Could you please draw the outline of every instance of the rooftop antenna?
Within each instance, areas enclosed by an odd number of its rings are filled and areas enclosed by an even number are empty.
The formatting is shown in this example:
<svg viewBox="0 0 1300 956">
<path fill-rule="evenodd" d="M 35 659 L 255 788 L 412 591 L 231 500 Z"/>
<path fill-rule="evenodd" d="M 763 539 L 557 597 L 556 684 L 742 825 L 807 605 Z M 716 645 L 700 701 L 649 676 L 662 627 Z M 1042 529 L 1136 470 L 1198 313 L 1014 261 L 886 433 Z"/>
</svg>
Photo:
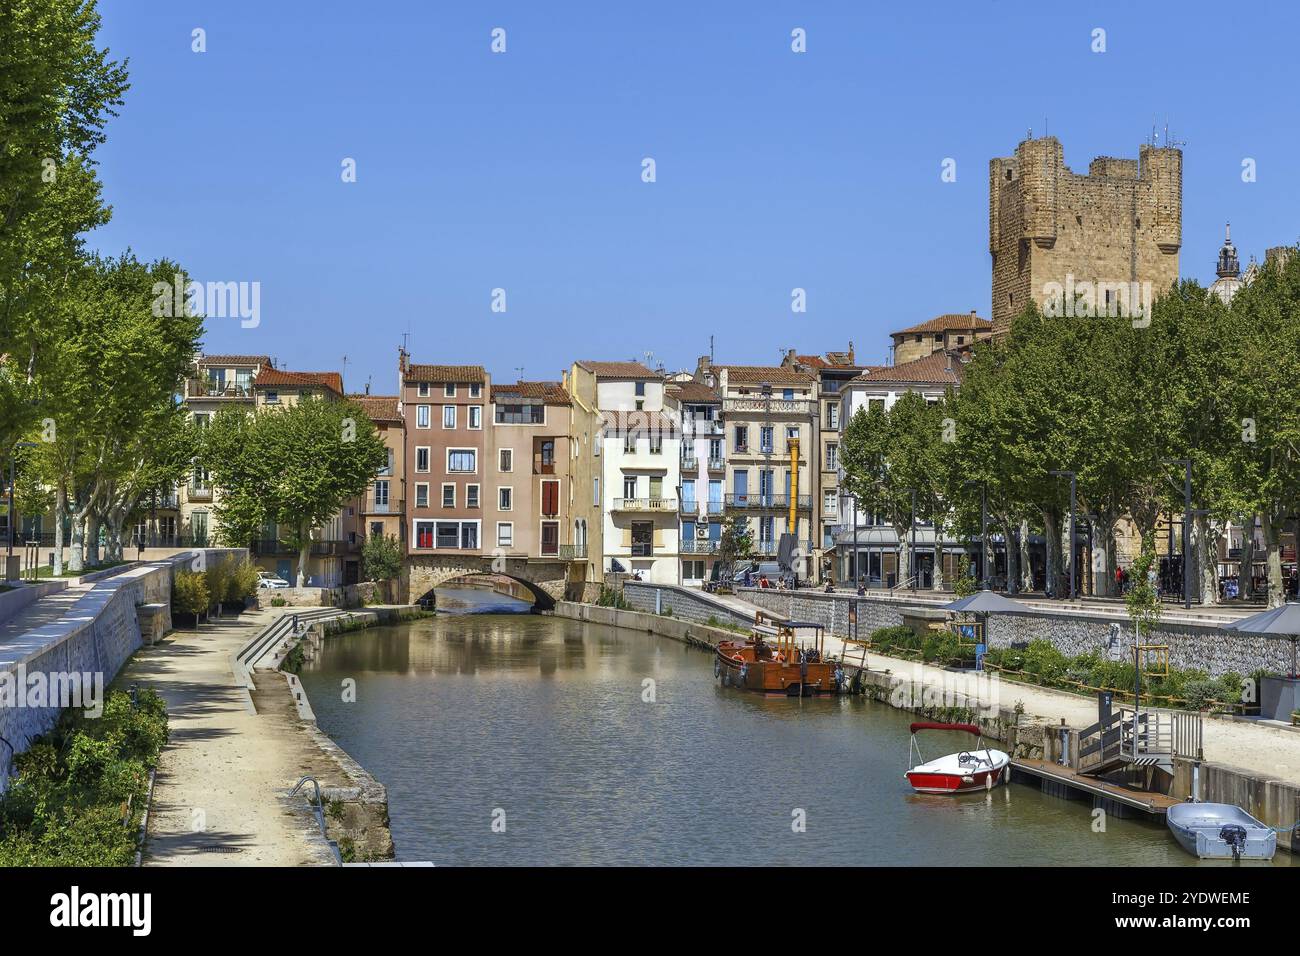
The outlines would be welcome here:
<svg viewBox="0 0 1300 956">
<path fill-rule="evenodd" d="M 346 354 L 341 357 L 342 368 L 340 374 L 341 378 L 345 380 L 346 376 L 346 367 L 349 360 Z"/>
<path fill-rule="evenodd" d="M 710 361 L 710 365 L 712 365 L 714 361 L 714 337 L 711 333 L 710 338 L 710 351 L 709 355 Z"/>
</svg>

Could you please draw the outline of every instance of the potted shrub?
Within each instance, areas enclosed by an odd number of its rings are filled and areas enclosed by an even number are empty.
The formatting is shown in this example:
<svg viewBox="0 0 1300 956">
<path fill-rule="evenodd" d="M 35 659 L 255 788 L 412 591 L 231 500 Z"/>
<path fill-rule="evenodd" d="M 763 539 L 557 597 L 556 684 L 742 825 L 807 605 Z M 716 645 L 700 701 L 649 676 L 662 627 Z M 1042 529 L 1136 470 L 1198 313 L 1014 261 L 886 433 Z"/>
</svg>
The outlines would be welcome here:
<svg viewBox="0 0 1300 956">
<path fill-rule="evenodd" d="M 182 568 L 176 572 L 172 590 L 172 610 L 173 618 L 182 617 L 190 619 L 197 628 L 200 615 L 206 615 L 209 605 L 210 599 L 205 575 Z"/>
<path fill-rule="evenodd" d="M 248 607 L 256 596 L 258 584 L 258 570 L 251 561 L 243 560 L 230 567 L 225 582 L 225 590 L 222 603 L 222 612 L 240 613 Z"/>
</svg>

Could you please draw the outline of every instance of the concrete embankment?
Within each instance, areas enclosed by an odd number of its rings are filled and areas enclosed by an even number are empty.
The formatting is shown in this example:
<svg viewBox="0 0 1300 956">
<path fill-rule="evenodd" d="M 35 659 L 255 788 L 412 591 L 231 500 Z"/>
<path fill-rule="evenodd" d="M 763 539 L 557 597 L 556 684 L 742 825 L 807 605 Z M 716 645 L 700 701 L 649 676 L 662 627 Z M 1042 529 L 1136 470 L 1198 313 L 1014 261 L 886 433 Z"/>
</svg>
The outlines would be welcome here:
<svg viewBox="0 0 1300 956">
<path fill-rule="evenodd" d="M 873 699 L 930 719 L 978 723 L 987 738 L 998 740 L 1013 757 L 1053 762 L 1077 748 L 1078 731 L 1096 720 L 1096 703 L 1089 699 L 1044 688 L 987 678 L 872 653 L 858 680 L 861 691 Z M 1206 718 L 1203 747 L 1207 757 L 1194 775 L 1195 761 L 1178 759 L 1167 793 L 1181 800 L 1191 795 L 1194 776 L 1199 780 L 1199 800 L 1237 804 L 1271 826 L 1287 829 L 1300 820 L 1300 734 L 1283 728 Z M 671 614 L 559 602 L 554 612 L 558 616 L 655 634 L 701 648 L 713 648 L 718 640 L 734 637 L 737 632 L 701 622 L 726 620 L 738 628 L 745 615 L 738 602 L 732 607 L 702 594 L 657 598 L 658 606 L 671 609 Z M 836 637 L 827 637 L 827 651 L 843 658 L 850 678 L 861 670 L 851 663 L 862 651 L 848 648 Z M 1300 831 L 1280 834 L 1279 846 L 1300 852 Z M 645 589 L 636 597 L 644 602 L 653 593 Z M 789 608 L 772 608 L 776 612 L 789 614 Z"/>
</svg>

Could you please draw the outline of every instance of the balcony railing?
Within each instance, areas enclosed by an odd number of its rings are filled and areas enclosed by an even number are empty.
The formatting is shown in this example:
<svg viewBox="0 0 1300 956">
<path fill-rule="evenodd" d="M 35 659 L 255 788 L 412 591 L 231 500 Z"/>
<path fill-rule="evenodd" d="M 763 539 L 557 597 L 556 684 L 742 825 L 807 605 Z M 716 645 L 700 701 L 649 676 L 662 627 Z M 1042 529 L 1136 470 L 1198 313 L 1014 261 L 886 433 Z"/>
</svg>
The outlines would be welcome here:
<svg viewBox="0 0 1300 956">
<path fill-rule="evenodd" d="M 683 538 L 681 545 L 681 551 L 684 553 L 697 554 L 710 554 L 717 553 L 720 547 L 721 541 L 713 539 Z"/>
<path fill-rule="evenodd" d="M 185 382 L 185 395 L 186 399 L 195 398 L 222 399 L 249 399 L 253 397 L 253 391 L 250 385 L 241 385 L 234 383 L 228 383 L 220 384 L 205 380 L 190 378 Z"/>
<path fill-rule="evenodd" d="M 213 490 L 211 485 L 205 485 L 189 484 L 187 492 L 188 500 L 192 502 L 211 502 L 213 499 Z"/>
<path fill-rule="evenodd" d="M 402 514 L 404 511 L 404 499 L 395 499 L 390 497 L 387 501 L 379 502 L 372 498 L 367 501 L 365 508 L 365 513 L 370 514 Z"/>
<path fill-rule="evenodd" d="M 777 555 L 779 552 L 779 542 L 776 540 L 760 540 L 754 542 L 751 549 L 751 553 L 755 555 Z M 811 541 L 800 542 L 799 546 L 803 551 L 805 556 L 811 555 L 813 550 L 813 545 Z"/>
<path fill-rule="evenodd" d="M 613 504 L 614 511 L 642 512 L 672 512 L 677 510 L 677 500 L 673 498 L 649 497 L 651 498 L 615 498 Z"/>
<path fill-rule="evenodd" d="M 632 557 L 651 557 L 654 553 L 654 544 L 645 542 L 633 542 L 630 547 L 630 552 Z"/>
<path fill-rule="evenodd" d="M 789 509 L 791 496 L 787 494 L 727 494 L 726 499 L 726 507 L 733 509 Z M 811 511 L 811 496 L 805 495 L 798 495 L 795 505 L 798 510 Z"/>
<path fill-rule="evenodd" d="M 815 412 L 815 403 L 809 400 L 792 400 L 775 398 L 767 399 L 759 397 L 750 398 L 729 398 L 724 400 L 724 413 L 757 412 L 764 413 L 809 415 Z"/>
<path fill-rule="evenodd" d="M 337 556 L 358 551 L 361 547 L 361 541 L 359 537 L 356 542 L 345 540 L 313 540 L 310 544 L 310 554 L 314 556 Z M 276 540 L 254 541 L 249 550 L 257 556 L 298 555 L 299 549 L 289 544 Z"/>
<path fill-rule="evenodd" d="M 709 457 L 707 464 L 708 471 L 721 471 L 725 470 L 725 459 L 720 457 Z"/>
<path fill-rule="evenodd" d="M 683 499 L 680 506 L 680 513 L 687 515 L 707 514 L 713 516 L 721 516 L 724 512 L 724 503 L 720 501 L 702 501 L 695 499 Z"/>
<path fill-rule="evenodd" d="M 681 467 L 683 471 L 692 472 L 698 471 L 699 461 L 697 457 L 691 456 L 689 457 L 683 457 L 681 461 Z"/>
<path fill-rule="evenodd" d="M 558 555 L 561 560 L 570 561 L 587 559 L 588 551 L 586 544 L 570 544 L 568 545 L 560 545 Z"/>
</svg>

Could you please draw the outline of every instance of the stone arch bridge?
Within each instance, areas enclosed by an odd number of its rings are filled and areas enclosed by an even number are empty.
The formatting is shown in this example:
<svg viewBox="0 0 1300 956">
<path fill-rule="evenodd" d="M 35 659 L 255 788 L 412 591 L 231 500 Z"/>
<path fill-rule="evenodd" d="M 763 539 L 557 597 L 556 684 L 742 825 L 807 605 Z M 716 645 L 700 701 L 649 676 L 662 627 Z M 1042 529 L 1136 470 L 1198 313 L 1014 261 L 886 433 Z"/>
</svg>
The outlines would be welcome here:
<svg viewBox="0 0 1300 956">
<path fill-rule="evenodd" d="M 559 559 L 488 556 L 478 557 L 458 555 L 417 555 L 407 558 L 407 581 L 409 600 L 413 603 L 418 603 L 431 594 L 434 589 L 458 578 L 470 576 L 495 575 L 511 579 L 524 587 L 533 595 L 535 610 L 552 610 L 556 600 L 564 598 L 570 563 Z"/>
</svg>

